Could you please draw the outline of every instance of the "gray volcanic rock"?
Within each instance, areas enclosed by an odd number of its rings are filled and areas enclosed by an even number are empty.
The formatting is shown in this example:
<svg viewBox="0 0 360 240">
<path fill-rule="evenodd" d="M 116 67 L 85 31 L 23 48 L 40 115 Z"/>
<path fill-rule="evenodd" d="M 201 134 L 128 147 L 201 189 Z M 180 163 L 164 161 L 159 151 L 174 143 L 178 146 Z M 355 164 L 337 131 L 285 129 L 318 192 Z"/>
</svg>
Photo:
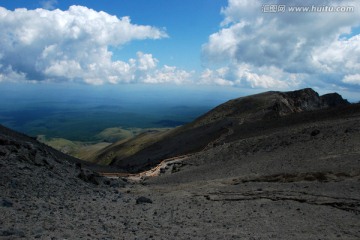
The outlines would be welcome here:
<svg viewBox="0 0 360 240">
<path fill-rule="evenodd" d="M 166 171 L 161 176 L 147 179 L 148 185 L 157 191 L 166 192 L 165 196 L 175 202 L 176 197 L 182 196 L 180 202 L 187 201 L 187 203 L 180 204 L 174 214 L 180 222 L 180 216 L 188 217 L 187 226 L 201 226 L 204 239 L 220 239 L 222 235 L 226 239 L 360 239 L 360 233 L 360 105 L 351 105 L 344 107 L 311 112 L 304 112 L 273 120 L 266 120 L 240 126 L 221 144 L 189 156 L 180 161 L 181 166 L 176 172 Z M 162 201 L 151 196 L 156 202 Z M 185 211 L 188 207 L 192 211 Z"/>
<path fill-rule="evenodd" d="M 5 199 L 3 199 L 2 202 L 1 206 L 2 205 L 4 207 L 12 207 L 13 205 L 13 203 Z"/>
<path fill-rule="evenodd" d="M 121 179 L 107 179 L 90 170 L 81 167 L 84 163 L 44 145 L 29 137 L 0 126 L 0 201 L 0 239 L 16 239 L 20 238 L 29 239 L 63 239 L 76 238 L 80 235 L 86 236 L 89 232 L 76 233 L 74 226 L 78 226 L 98 217 L 100 213 L 96 211 L 88 215 L 86 209 L 96 208 L 99 200 L 103 201 L 102 208 L 111 203 L 120 194 L 113 192 L 115 185 L 118 190 L 126 185 Z"/>
<path fill-rule="evenodd" d="M 319 109 L 326 107 L 321 99 L 321 98 L 318 93 L 313 90 L 309 88 L 304 89 L 295 91 L 287 92 L 281 94 L 284 98 L 284 100 L 287 100 L 292 111 L 290 112 L 296 112 L 309 111 Z"/>
<path fill-rule="evenodd" d="M 140 196 L 142 197 L 138 197 L 136 200 L 136 204 L 149 203 L 153 203 L 151 199 L 147 198 L 148 197 Z"/>
</svg>

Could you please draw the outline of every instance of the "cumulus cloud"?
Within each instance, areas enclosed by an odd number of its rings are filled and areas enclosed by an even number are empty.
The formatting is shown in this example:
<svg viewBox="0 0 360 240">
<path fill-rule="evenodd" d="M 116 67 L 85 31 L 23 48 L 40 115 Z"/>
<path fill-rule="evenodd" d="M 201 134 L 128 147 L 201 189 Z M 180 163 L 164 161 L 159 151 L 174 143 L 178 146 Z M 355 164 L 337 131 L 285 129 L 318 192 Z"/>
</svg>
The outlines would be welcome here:
<svg viewBox="0 0 360 240">
<path fill-rule="evenodd" d="M 234 86 L 235 84 L 233 81 L 227 80 L 229 77 L 229 69 L 228 67 L 224 67 L 222 68 L 221 68 L 214 70 L 208 68 L 203 71 L 200 77 L 200 80 L 199 84 L 206 84 L 211 85 L 213 84 L 221 86 Z"/>
<path fill-rule="evenodd" d="M 178 67 L 164 65 L 161 69 L 157 69 L 157 70 L 139 78 L 145 83 L 171 83 L 180 84 L 191 83 L 191 79 L 193 78 L 194 72 L 190 72 L 183 70 L 176 68 Z"/>
<path fill-rule="evenodd" d="M 213 84 L 223 86 L 231 86 L 249 88 L 272 88 L 275 86 L 279 89 L 286 89 L 298 85 L 301 80 L 301 77 L 294 74 L 285 73 L 283 70 L 275 67 L 265 67 L 255 68 L 248 64 L 231 64 L 231 65 L 213 70 L 208 68 L 203 71 L 200 78 L 200 84 Z M 287 81 L 283 81 L 278 79 L 288 79 Z"/>
<path fill-rule="evenodd" d="M 1 64 L 0 67 L 0 82 L 20 82 L 25 81 L 26 77 L 24 73 L 19 73 L 15 71 L 11 68 L 11 66 L 6 67 L 4 68 Z"/>
<path fill-rule="evenodd" d="M 317 47 L 313 52 L 313 62 L 316 67 L 326 73 L 337 73 L 341 72 L 354 73 L 360 73 L 360 35 L 356 35 L 347 39 L 334 40 L 330 44 L 322 46 Z"/>
<path fill-rule="evenodd" d="M 137 55 L 138 55 L 139 63 L 139 70 L 143 71 L 147 71 L 148 70 L 153 69 L 157 66 L 158 60 L 154 58 L 153 58 L 152 54 L 143 54 L 142 52 L 138 52 Z"/>
<path fill-rule="evenodd" d="M 130 59 L 126 61 L 114 61 L 109 47 L 114 46 L 118 47 L 135 40 L 156 39 L 166 38 L 167 34 L 162 30 L 152 26 L 138 25 L 132 23 L 129 17 L 118 18 L 101 11 L 100 12 L 81 6 L 71 6 L 67 11 L 57 10 L 50 11 L 45 9 L 28 10 L 23 8 L 12 11 L 0 7 L 0 81 L 73 81 L 93 84 L 133 82 L 141 81 L 155 83 L 159 82 L 182 81 L 190 74 L 168 66 L 159 67 L 157 59 L 150 54 L 138 52 L 135 59 Z M 45 1 L 44 4 L 49 4 L 49 9 L 56 1 Z"/>
<path fill-rule="evenodd" d="M 231 74 L 221 75 L 215 74 L 214 81 L 219 81 L 219 77 L 226 81 L 221 81 L 228 85 L 230 80 L 233 85 L 237 85 L 239 81 L 243 84 L 247 82 L 250 87 L 273 88 L 283 88 L 309 84 L 316 85 L 316 80 L 325 82 L 327 77 L 334 83 L 340 85 L 348 82 L 341 80 L 347 74 L 360 74 L 360 35 L 351 34 L 352 29 L 360 25 L 360 1 L 293 1 L 273 0 L 264 2 L 259 0 L 229 0 L 228 6 L 221 11 L 224 16 L 224 21 L 220 24 L 221 30 L 209 36 L 208 42 L 201 47 L 206 65 L 226 66 Z M 281 13 L 266 13 L 261 10 L 267 4 L 291 6 L 322 6 L 329 5 L 354 6 L 354 12 L 340 12 L 292 13 L 287 8 Z"/>
<path fill-rule="evenodd" d="M 360 74 L 355 74 L 353 75 L 345 75 L 343 79 L 343 82 L 346 83 L 360 85 Z"/>
<path fill-rule="evenodd" d="M 150 54 L 145 54 L 141 52 L 137 52 L 137 59 L 131 59 L 127 62 L 117 61 L 112 63 L 113 67 L 115 71 L 110 74 L 105 72 L 104 75 L 108 75 L 108 82 L 114 84 L 122 82 L 129 83 L 136 82 L 154 84 L 171 83 L 180 84 L 189 83 L 192 78 L 194 73 L 179 69 L 177 67 L 164 65 L 165 66 L 158 66 L 159 61 Z M 94 84 L 101 84 L 104 82 L 100 82 L 93 80 Z"/>
</svg>

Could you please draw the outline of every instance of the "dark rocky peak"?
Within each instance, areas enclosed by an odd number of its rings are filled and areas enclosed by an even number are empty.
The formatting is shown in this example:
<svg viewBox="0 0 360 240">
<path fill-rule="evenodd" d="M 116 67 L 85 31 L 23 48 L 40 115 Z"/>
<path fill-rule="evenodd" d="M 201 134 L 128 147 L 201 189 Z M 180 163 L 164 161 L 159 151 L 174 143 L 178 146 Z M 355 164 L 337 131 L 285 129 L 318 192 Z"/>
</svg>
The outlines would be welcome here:
<svg viewBox="0 0 360 240">
<path fill-rule="evenodd" d="M 338 93 L 333 93 L 320 96 L 317 92 L 310 88 L 306 88 L 300 90 L 285 92 L 272 91 L 235 99 L 222 104 L 199 118 L 192 125 L 197 127 L 228 118 L 241 123 L 245 122 L 254 121 L 289 115 L 289 114 L 315 110 L 349 104 L 348 100 L 344 100 Z"/>
<path fill-rule="evenodd" d="M 320 96 L 317 92 L 310 88 L 289 92 L 285 92 L 284 95 L 291 98 L 294 102 L 294 106 L 299 108 L 304 111 L 314 110 L 323 108 L 340 106 L 341 105 L 346 105 L 350 104 L 347 100 L 342 98 L 342 96 L 337 93 L 331 93 Z"/>
<path fill-rule="evenodd" d="M 278 115 L 287 115 L 291 113 L 299 112 L 316 110 L 330 107 L 334 107 L 344 105 L 348 105 L 349 103 L 347 100 L 343 99 L 341 95 L 334 93 L 327 94 L 320 96 L 317 92 L 310 88 L 306 88 L 300 90 L 288 92 L 280 93 L 283 98 L 278 100 L 275 104 Z"/>
<path fill-rule="evenodd" d="M 305 88 L 300 90 L 288 92 L 283 93 L 282 96 L 289 101 L 289 102 L 294 109 L 293 113 L 294 112 L 306 111 L 313 110 L 321 108 L 322 104 L 322 101 L 318 93 L 313 90 L 313 89 L 309 88 Z"/>
<path fill-rule="evenodd" d="M 334 107 L 344 105 L 348 105 L 350 104 L 347 100 L 342 98 L 342 96 L 337 93 L 331 93 L 323 95 L 319 98 L 321 98 L 323 106 L 326 107 Z"/>
</svg>

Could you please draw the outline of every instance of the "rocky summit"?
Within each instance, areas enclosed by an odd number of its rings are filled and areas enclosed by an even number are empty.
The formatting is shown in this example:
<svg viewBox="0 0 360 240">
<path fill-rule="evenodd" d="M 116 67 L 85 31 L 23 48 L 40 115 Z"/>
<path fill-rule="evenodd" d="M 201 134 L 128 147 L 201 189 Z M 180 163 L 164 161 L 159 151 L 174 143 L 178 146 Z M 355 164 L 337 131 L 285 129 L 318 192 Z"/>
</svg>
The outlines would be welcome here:
<svg viewBox="0 0 360 240">
<path fill-rule="evenodd" d="M 34 139 L 1 126 L 0 131 L 0 239 L 360 239 L 360 105 L 349 103 L 337 94 L 319 95 L 310 88 L 292 92 L 269 92 L 232 100 L 216 108 L 189 124 L 159 135 L 144 135 L 107 149 L 97 155 L 114 158 L 111 166 L 101 166 L 84 162 L 68 156 L 38 142 Z M 124 152 L 132 144 L 138 151 Z M 142 148 L 134 143 L 144 144 Z"/>
</svg>

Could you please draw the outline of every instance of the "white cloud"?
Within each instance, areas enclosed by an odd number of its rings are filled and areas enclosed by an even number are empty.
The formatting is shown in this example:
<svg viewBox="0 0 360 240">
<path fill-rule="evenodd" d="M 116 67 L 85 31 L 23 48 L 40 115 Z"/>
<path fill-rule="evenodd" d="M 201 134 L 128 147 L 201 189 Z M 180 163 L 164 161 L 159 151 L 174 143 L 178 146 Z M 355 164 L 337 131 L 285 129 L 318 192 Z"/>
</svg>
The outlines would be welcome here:
<svg viewBox="0 0 360 240">
<path fill-rule="evenodd" d="M 19 73 L 15 71 L 9 66 L 4 68 L 1 64 L 0 67 L 0 82 L 22 82 L 26 81 L 26 77 L 25 74 L 21 73 Z"/>
<path fill-rule="evenodd" d="M 355 74 L 353 75 L 345 75 L 344 79 L 343 77 L 343 81 L 344 83 L 353 84 L 360 85 L 360 74 Z"/>
<path fill-rule="evenodd" d="M 160 83 L 170 83 L 181 84 L 190 83 L 193 75 L 194 73 L 179 69 L 177 67 L 164 65 L 161 69 L 158 69 L 153 72 L 152 72 L 140 77 L 141 81 L 145 83 L 159 84 Z"/>
<path fill-rule="evenodd" d="M 295 87 L 299 85 L 299 78 L 292 74 L 284 73 L 282 70 L 275 67 L 267 67 L 255 68 L 248 64 L 232 64 L 232 65 L 214 70 L 208 68 L 204 70 L 200 78 L 200 84 L 213 84 L 223 86 L 232 86 L 250 88 L 270 88 L 285 89 L 291 87 Z"/>
<path fill-rule="evenodd" d="M 360 35 L 356 35 L 348 39 L 335 40 L 331 44 L 319 47 L 313 51 L 313 57 L 314 65 L 316 66 L 324 72 L 329 73 L 337 73 L 341 72 L 350 73 L 360 73 Z"/>
<path fill-rule="evenodd" d="M 247 65 L 239 65 L 236 70 L 237 82 L 242 82 L 242 85 L 253 88 L 275 88 L 282 89 L 290 87 L 291 82 L 284 81 L 278 80 L 283 78 L 282 75 L 284 74 L 281 69 L 278 69 L 274 67 L 266 68 L 266 71 L 262 70 L 256 72 L 251 66 Z M 297 84 L 292 84 L 295 85 Z"/>
<path fill-rule="evenodd" d="M 51 11 L 43 9 L 30 10 L 24 9 L 18 9 L 11 11 L 0 7 L 0 66 L 1 80 L 6 81 L 26 78 L 27 80 L 42 81 L 78 81 L 90 84 L 119 83 L 127 82 L 146 81 L 150 76 L 155 80 L 158 73 L 159 78 L 158 82 L 165 81 L 182 81 L 186 74 L 177 69 L 170 70 L 165 67 L 157 69 L 159 61 L 150 54 L 138 52 L 136 58 L 125 61 L 112 61 L 112 53 L 109 49 L 110 46 L 121 46 L 133 40 L 158 39 L 168 37 L 165 32 L 157 28 L 150 26 L 132 24 L 129 17 L 118 18 L 103 12 L 99 12 L 80 6 L 71 6 L 67 11 L 55 10 Z M 175 79 L 178 75 L 180 80 Z"/>
<path fill-rule="evenodd" d="M 200 81 L 199 84 L 204 84 L 211 85 L 213 84 L 221 86 L 233 86 L 234 84 L 234 82 L 227 80 L 226 81 L 227 76 L 229 73 L 229 68 L 225 67 L 224 68 L 220 68 L 216 70 L 206 69 L 203 71 L 200 77 Z"/>
<path fill-rule="evenodd" d="M 142 52 L 138 52 L 137 54 L 139 61 L 139 62 L 138 66 L 139 70 L 146 71 L 152 69 L 153 69 L 157 66 L 158 60 L 154 58 L 153 58 L 152 54 L 143 54 Z"/>
<path fill-rule="evenodd" d="M 259 0 L 229 0 L 228 6 L 221 11 L 224 17 L 220 30 L 209 36 L 208 42 L 201 46 L 205 62 L 208 68 L 226 66 L 230 74 L 223 75 L 215 74 L 214 79 L 220 78 L 227 85 L 229 80 L 235 85 L 248 83 L 248 87 L 271 88 L 283 88 L 308 84 L 319 85 L 326 83 L 326 78 L 330 78 L 332 84 L 343 85 L 342 76 L 360 73 L 360 35 L 356 35 L 349 38 L 343 38 L 344 34 L 351 34 L 351 29 L 360 25 L 360 1 L 320 1 L 310 3 L 302 1 L 281 1 L 273 0 L 264 2 Z M 281 13 L 264 13 L 261 9 L 264 4 L 283 4 L 287 6 L 324 5 L 354 6 L 356 11 L 345 13 L 292 13 L 288 11 Z"/>
</svg>

